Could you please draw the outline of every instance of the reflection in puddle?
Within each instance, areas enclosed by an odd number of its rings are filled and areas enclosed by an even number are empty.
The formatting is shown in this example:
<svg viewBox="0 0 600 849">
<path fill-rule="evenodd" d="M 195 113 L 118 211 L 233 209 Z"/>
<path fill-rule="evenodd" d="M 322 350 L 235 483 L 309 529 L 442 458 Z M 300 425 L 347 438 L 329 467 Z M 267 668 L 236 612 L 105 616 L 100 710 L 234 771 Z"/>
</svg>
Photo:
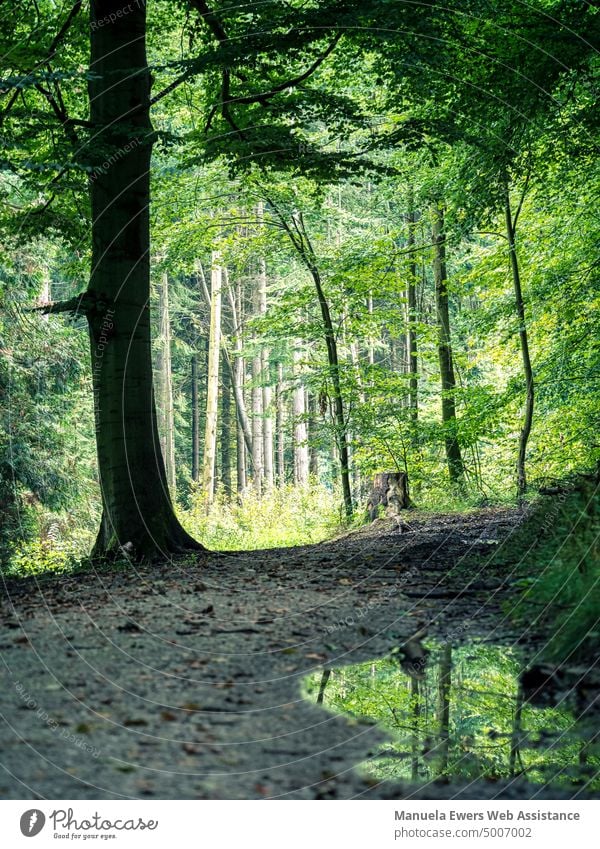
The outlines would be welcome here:
<svg viewBox="0 0 600 849">
<path fill-rule="evenodd" d="M 521 654 L 512 648 L 474 643 L 458 647 L 426 640 L 424 660 L 412 665 L 399 655 L 313 674 L 306 679 L 307 696 L 330 709 L 377 722 L 393 734 L 393 741 L 384 745 L 374 758 L 364 765 L 378 779 L 400 779 L 417 783 L 432 781 L 466 781 L 478 778 L 494 780 L 523 776 L 529 781 L 593 793 L 600 790 L 600 737 L 597 714 L 583 706 L 576 692 L 551 694 L 547 707 L 534 706 L 524 694 L 519 678 L 524 667 Z"/>
</svg>

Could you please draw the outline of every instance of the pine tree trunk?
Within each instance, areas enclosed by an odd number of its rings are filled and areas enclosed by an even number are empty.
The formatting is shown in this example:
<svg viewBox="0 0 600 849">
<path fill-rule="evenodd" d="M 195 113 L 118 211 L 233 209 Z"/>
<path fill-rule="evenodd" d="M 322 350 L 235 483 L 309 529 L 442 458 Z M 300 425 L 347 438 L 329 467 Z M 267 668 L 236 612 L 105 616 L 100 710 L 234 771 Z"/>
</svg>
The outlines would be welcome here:
<svg viewBox="0 0 600 849">
<path fill-rule="evenodd" d="M 122 4 L 116 0 L 92 0 L 90 7 L 91 23 L 90 112 L 96 143 L 108 165 L 97 168 L 90 178 L 92 234 L 92 265 L 89 286 L 87 315 L 89 324 L 97 450 L 103 512 L 94 554 L 100 556 L 125 551 L 130 558 L 154 557 L 201 546 L 186 533 L 175 516 L 168 489 L 164 461 L 160 451 L 153 384 L 150 311 L 149 224 L 151 151 L 155 136 L 149 116 L 150 76 L 145 52 L 146 18 L 144 4 L 132 5 L 129 14 L 118 17 Z M 95 22 L 113 13 L 116 18 L 110 26 L 98 27 Z"/>
<path fill-rule="evenodd" d="M 207 390 L 206 419 L 203 472 L 203 488 L 208 506 L 214 502 L 218 406 L 221 317 L 221 304 L 222 270 L 220 264 L 220 258 L 217 252 L 213 252 L 212 259 L 211 282 L 211 301 Z"/>
<path fill-rule="evenodd" d="M 454 394 L 456 387 L 451 340 L 446 264 L 444 220 L 443 208 L 436 205 L 433 209 L 432 240 L 434 244 L 434 273 L 438 335 L 438 351 L 441 381 L 442 403 L 442 420 L 445 436 L 445 447 L 450 480 L 452 485 L 460 490 L 464 489 L 464 466 L 457 434 L 457 424 Z"/>
<path fill-rule="evenodd" d="M 505 212 L 507 236 L 509 245 L 509 252 L 515 299 L 516 309 L 519 322 L 519 335 L 523 368 L 525 378 L 526 390 L 525 408 L 523 423 L 519 438 L 519 447 L 517 465 L 517 493 L 519 501 L 523 499 L 527 486 L 526 465 L 527 446 L 532 426 L 534 407 L 534 380 L 530 354 L 524 302 L 521 283 L 519 263 L 516 248 L 516 234 L 512 214 L 508 186 L 506 190 Z"/>
</svg>

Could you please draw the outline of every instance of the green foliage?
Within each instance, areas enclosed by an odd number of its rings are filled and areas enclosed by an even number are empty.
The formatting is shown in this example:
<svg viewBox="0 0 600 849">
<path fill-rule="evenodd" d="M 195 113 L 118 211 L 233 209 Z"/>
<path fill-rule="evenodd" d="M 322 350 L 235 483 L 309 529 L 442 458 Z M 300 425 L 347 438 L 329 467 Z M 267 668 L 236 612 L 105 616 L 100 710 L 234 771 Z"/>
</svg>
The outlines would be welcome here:
<svg viewBox="0 0 600 849">
<path fill-rule="evenodd" d="M 192 505 L 179 516 L 187 530 L 209 548 L 219 550 L 256 549 L 316 543 L 330 537 L 341 529 L 340 507 L 331 490 L 313 482 L 310 486 L 300 488 L 289 485 L 266 492 L 260 499 L 251 488 L 236 500 L 227 500 L 222 491 L 207 514 L 204 496 L 199 491 L 192 495 Z"/>
<path fill-rule="evenodd" d="M 94 540 L 93 531 L 79 528 L 71 528 L 66 534 L 62 533 L 58 522 L 50 525 L 50 535 L 54 530 L 54 535 L 36 536 L 17 545 L 12 552 L 8 568 L 1 570 L 6 576 L 15 577 L 26 577 L 51 572 L 58 573 L 71 572 L 79 568 L 81 562 L 87 555 Z"/>
<path fill-rule="evenodd" d="M 510 547 L 497 555 L 503 564 L 515 563 L 522 590 L 517 607 L 512 613 L 518 621 L 534 629 L 542 629 L 549 638 L 544 651 L 546 658 L 558 663 L 568 660 L 585 660 L 597 655 L 600 650 L 600 494 L 598 490 L 598 477 L 576 480 L 571 489 L 559 488 L 555 495 L 542 497 L 532 505 L 531 513 Z"/>
</svg>

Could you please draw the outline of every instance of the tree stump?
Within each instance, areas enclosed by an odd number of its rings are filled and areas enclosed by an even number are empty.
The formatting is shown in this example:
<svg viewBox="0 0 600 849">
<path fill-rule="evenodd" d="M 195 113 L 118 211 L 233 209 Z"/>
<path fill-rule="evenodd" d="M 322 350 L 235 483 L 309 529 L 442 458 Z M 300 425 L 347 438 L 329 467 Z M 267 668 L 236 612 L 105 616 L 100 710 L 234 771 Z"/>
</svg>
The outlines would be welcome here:
<svg viewBox="0 0 600 849">
<path fill-rule="evenodd" d="M 374 521 L 379 515 L 379 507 L 382 506 L 385 510 L 385 517 L 391 517 L 399 515 L 400 511 L 411 507 L 408 485 L 408 475 L 404 472 L 388 472 L 384 473 L 378 473 L 374 476 L 372 488 L 367 501 L 367 509 L 370 521 Z"/>
</svg>

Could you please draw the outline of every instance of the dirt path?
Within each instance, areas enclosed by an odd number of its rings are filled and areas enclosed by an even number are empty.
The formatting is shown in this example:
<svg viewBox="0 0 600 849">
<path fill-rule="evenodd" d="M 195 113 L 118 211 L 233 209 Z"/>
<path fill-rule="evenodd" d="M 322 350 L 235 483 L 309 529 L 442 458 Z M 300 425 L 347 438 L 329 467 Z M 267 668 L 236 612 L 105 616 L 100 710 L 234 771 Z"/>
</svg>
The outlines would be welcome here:
<svg viewBox="0 0 600 849">
<path fill-rule="evenodd" d="M 353 768 L 368 757 L 385 737 L 379 729 L 330 714 L 301 697 L 301 680 L 325 663 L 335 666 L 383 655 L 424 624 L 431 635 L 455 639 L 466 633 L 500 641 L 515 639 L 499 605 L 510 589 L 510 581 L 489 573 L 485 561 L 519 524 L 517 511 L 491 510 L 460 516 L 410 517 L 410 530 L 401 534 L 390 521 L 320 546 L 209 556 L 205 561 L 91 575 L 10 582 L 4 586 L 0 632 L 2 650 L 0 796 L 7 798 L 263 798 L 438 797 L 457 794 L 457 789 L 431 786 L 420 791 L 366 779 Z M 527 786 L 505 788 L 480 782 L 467 790 L 467 798 L 528 795 Z M 461 564 L 477 554 L 480 572 L 468 576 Z"/>
</svg>

